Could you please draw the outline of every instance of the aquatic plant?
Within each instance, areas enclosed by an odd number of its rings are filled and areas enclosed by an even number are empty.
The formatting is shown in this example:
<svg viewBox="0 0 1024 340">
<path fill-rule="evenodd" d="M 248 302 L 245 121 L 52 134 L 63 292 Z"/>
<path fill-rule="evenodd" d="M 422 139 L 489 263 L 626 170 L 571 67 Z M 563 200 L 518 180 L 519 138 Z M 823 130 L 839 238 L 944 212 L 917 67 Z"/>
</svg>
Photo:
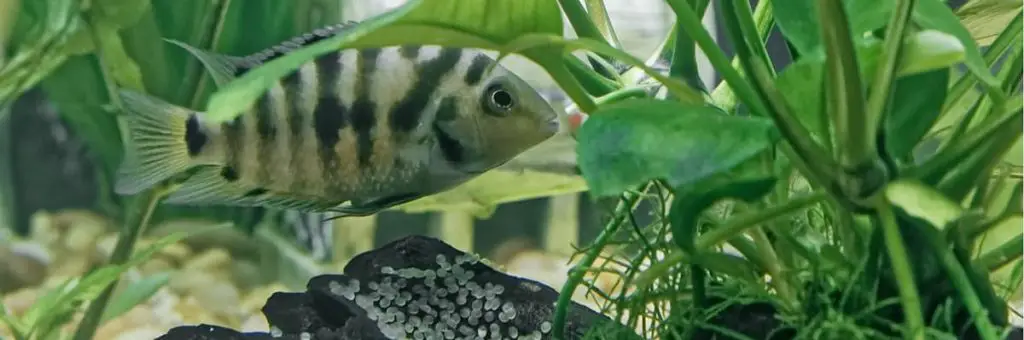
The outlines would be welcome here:
<svg viewBox="0 0 1024 340">
<path fill-rule="evenodd" d="M 551 315 L 552 335 L 562 338 L 570 317 L 571 295 L 593 263 L 609 243 L 626 244 L 624 282 L 633 291 L 608 298 L 612 302 L 604 312 L 633 327 L 639 315 L 650 315 L 656 322 L 641 328 L 661 338 L 731 337 L 736 338 L 1004 338 L 1008 328 L 1006 300 L 1021 287 L 1020 127 L 1022 118 L 1021 75 L 1021 11 L 1019 2 L 975 0 L 955 11 L 941 0 L 812 0 L 762 1 L 753 9 L 747 1 L 717 1 L 735 56 L 731 61 L 699 21 L 711 1 L 666 0 L 676 15 L 676 26 L 660 52 L 671 61 L 666 75 L 620 49 L 601 0 L 493 0 L 485 1 L 415 0 L 364 22 L 346 34 L 328 39 L 266 64 L 216 90 L 202 105 L 214 119 L 228 120 L 251 103 L 276 79 L 316 56 L 341 48 L 421 43 L 484 48 L 527 57 L 543 67 L 588 118 L 577 130 L 579 167 L 592 195 L 620 199 L 605 228 L 573 271 Z M 777 69 L 765 50 L 765 40 L 777 26 L 795 62 Z M 148 194 L 127 224 L 124 247 L 130 253 L 131 241 L 159 198 L 160 190 Z M 702 90 L 694 58 L 699 48 L 724 80 L 708 93 Z M 655 223 L 645 226 L 635 225 L 631 210 L 643 198 L 660 203 Z M 1001 32 L 982 50 L 957 13 L 991 24 L 975 31 Z M 141 88 L 130 72 L 106 74 L 105 84 Z M 100 66 L 128 65 L 114 47 L 100 50 Z M 579 38 L 563 38 L 562 13 L 569 19 Z M 566 52 L 590 50 L 586 63 Z M 603 331 L 592 331 L 586 337 L 605 338 Z M 722 250 L 727 243 L 740 257 Z M 93 305 L 102 313 L 103 298 Z"/>
</svg>

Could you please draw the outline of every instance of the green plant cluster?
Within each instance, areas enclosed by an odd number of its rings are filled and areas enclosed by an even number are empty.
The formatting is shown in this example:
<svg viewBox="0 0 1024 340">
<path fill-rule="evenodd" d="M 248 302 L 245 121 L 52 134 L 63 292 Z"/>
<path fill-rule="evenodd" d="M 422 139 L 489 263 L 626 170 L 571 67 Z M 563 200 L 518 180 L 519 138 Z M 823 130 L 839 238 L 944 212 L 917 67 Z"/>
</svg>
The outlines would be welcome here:
<svg viewBox="0 0 1024 340">
<path fill-rule="evenodd" d="M 337 49 L 417 43 L 481 48 L 525 56 L 542 67 L 589 118 L 577 132 L 579 166 L 593 196 L 620 198 L 606 227 L 569 275 L 553 320 L 556 335 L 564 328 L 569 297 L 598 258 L 609 244 L 626 244 L 623 276 L 633 292 L 610 297 L 609 313 L 632 325 L 653 319 L 642 327 L 666 340 L 709 335 L 743 339 L 785 334 L 795 338 L 1003 338 L 1008 326 L 1006 299 L 1021 286 L 1021 65 L 1021 5 L 1017 1 L 1009 22 L 991 22 L 1004 28 L 983 50 L 955 12 L 942 0 L 763 0 L 753 9 L 746 0 L 715 1 L 735 57 L 729 59 L 701 23 L 709 0 L 665 0 L 676 16 L 675 26 L 659 54 L 670 57 L 671 65 L 666 75 L 620 49 L 602 0 L 495 0 L 472 2 L 453 0 L 415 0 L 361 23 L 345 33 L 272 61 L 217 89 L 205 100 L 150 88 L 148 75 L 144 87 L 157 95 L 204 104 L 209 118 L 226 121 L 253 102 L 275 80 L 317 56 Z M 108 86 L 143 87 L 114 46 L 97 26 L 92 29 L 100 73 Z M 763 317 L 775 323 L 756 336 L 723 320 L 722 313 L 739 310 L 739 318 L 758 316 L 751 306 L 766 306 Z M 777 70 L 764 47 L 769 33 L 777 27 L 789 47 L 794 62 Z M 700 49 L 724 80 L 709 93 L 702 90 L 695 59 Z M 654 224 L 637 226 L 631 210 L 644 198 L 658 203 Z M 964 7 L 979 14 L 986 5 L 1006 9 L 1007 1 L 974 0 Z M 144 217 L 160 197 L 159 188 L 139 205 Z M 562 14 L 569 19 L 579 38 L 563 38 Z M 568 52 L 588 50 L 588 64 Z M 629 65 L 632 69 L 620 75 L 611 65 Z"/>
</svg>

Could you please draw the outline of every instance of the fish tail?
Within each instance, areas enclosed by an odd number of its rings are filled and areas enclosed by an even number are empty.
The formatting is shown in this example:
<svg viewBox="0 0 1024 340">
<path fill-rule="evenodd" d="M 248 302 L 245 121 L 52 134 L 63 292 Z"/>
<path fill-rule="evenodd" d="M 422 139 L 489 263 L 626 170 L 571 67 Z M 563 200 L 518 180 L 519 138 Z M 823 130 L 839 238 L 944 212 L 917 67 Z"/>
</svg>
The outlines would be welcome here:
<svg viewBox="0 0 1024 340">
<path fill-rule="evenodd" d="M 119 167 L 114 189 L 119 195 L 131 195 L 142 191 L 162 181 L 188 170 L 193 164 L 193 157 L 186 136 L 190 127 L 189 120 L 194 117 L 194 111 L 180 107 L 142 93 L 126 90 L 119 90 L 119 96 L 124 110 L 123 114 L 127 137 L 125 144 L 124 157 Z"/>
</svg>

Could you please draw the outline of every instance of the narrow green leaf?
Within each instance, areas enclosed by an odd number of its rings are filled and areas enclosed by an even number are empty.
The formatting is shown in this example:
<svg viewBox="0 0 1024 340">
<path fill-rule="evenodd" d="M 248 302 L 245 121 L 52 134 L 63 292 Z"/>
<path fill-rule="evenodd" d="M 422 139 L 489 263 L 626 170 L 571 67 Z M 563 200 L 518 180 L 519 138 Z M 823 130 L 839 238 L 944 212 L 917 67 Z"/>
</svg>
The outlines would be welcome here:
<svg viewBox="0 0 1024 340">
<path fill-rule="evenodd" d="M 891 183 L 885 188 L 885 197 L 893 204 L 907 214 L 929 222 L 933 226 L 940 229 L 944 228 L 952 222 L 956 221 L 964 213 L 964 209 L 941 193 L 918 181 L 902 179 Z"/>
<path fill-rule="evenodd" d="M 777 140 L 778 135 L 769 119 L 727 115 L 716 108 L 647 99 L 629 99 L 599 109 L 578 130 L 578 162 L 592 194 L 600 196 L 616 195 L 629 188 L 651 179 L 664 178 L 673 187 L 684 185 L 732 168 L 769 147 Z"/>
<path fill-rule="evenodd" d="M 102 318 L 102 323 L 118 317 L 129 311 L 138 305 L 147 301 L 157 292 L 169 282 L 170 276 L 168 273 L 158 273 L 132 283 L 121 291 L 120 294 L 114 296 L 107 307 Z"/>
<path fill-rule="evenodd" d="M 557 2 L 541 0 L 497 0 L 474 2 L 450 0 L 437 0 L 431 1 L 413 0 L 395 9 L 362 22 L 334 37 L 308 46 L 258 67 L 220 89 L 211 98 L 207 106 L 208 117 L 216 122 L 231 119 L 251 104 L 278 79 L 307 62 L 322 54 L 344 48 L 374 47 L 407 44 L 436 44 L 457 47 L 467 47 L 500 50 L 500 46 L 528 33 L 545 33 L 561 36 L 563 26 Z"/>
<path fill-rule="evenodd" d="M 703 95 L 684 82 L 664 75 L 649 66 L 643 61 L 622 50 L 616 49 L 599 42 L 584 38 L 569 40 L 548 34 L 526 34 L 502 47 L 502 57 L 512 53 L 521 53 L 530 58 L 542 66 L 549 70 L 560 66 L 561 61 L 554 58 L 543 58 L 538 54 L 551 53 L 551 48 L 558 47 L 563 50 L 556 50 L 560 54 L 581 49 L 585 49 L 610 56 L 628 64 L 639 68 L 663 84 L 673 96 L 684 102 L 692 104 L 699 104 L 704 102 Z M 561 86 L 565 81 L 557 80 Z M 587 113 L 589 108 L 581 107 Z"/>
<path fill-rule="evenodd" d="M 940 117 L 950 78 L 950 73 L 948 69 L 941 69 L 896 79 L 894 83 L 892 95 L 894 99 L 888 109 L 884 120 L 885 138 L 885 147 L 888 154 L 895 159 L 907 161 L 918 144 Z"/>
</svg>

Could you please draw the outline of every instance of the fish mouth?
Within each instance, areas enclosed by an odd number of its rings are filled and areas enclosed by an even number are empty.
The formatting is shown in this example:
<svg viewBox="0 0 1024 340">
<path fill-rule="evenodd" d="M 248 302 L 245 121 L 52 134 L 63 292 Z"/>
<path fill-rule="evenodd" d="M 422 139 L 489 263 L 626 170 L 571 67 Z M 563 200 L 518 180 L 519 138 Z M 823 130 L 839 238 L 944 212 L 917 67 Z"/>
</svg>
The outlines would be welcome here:
<svg viewBox="0 0 1024 340">
<path fill-rule="evenodd" d="M 558 133 L 561 129 L 561 120 L 556 115 L 556 117 L 544 123 L 544 131 L 549 133 L 554 134 Z"/>
</svg>

